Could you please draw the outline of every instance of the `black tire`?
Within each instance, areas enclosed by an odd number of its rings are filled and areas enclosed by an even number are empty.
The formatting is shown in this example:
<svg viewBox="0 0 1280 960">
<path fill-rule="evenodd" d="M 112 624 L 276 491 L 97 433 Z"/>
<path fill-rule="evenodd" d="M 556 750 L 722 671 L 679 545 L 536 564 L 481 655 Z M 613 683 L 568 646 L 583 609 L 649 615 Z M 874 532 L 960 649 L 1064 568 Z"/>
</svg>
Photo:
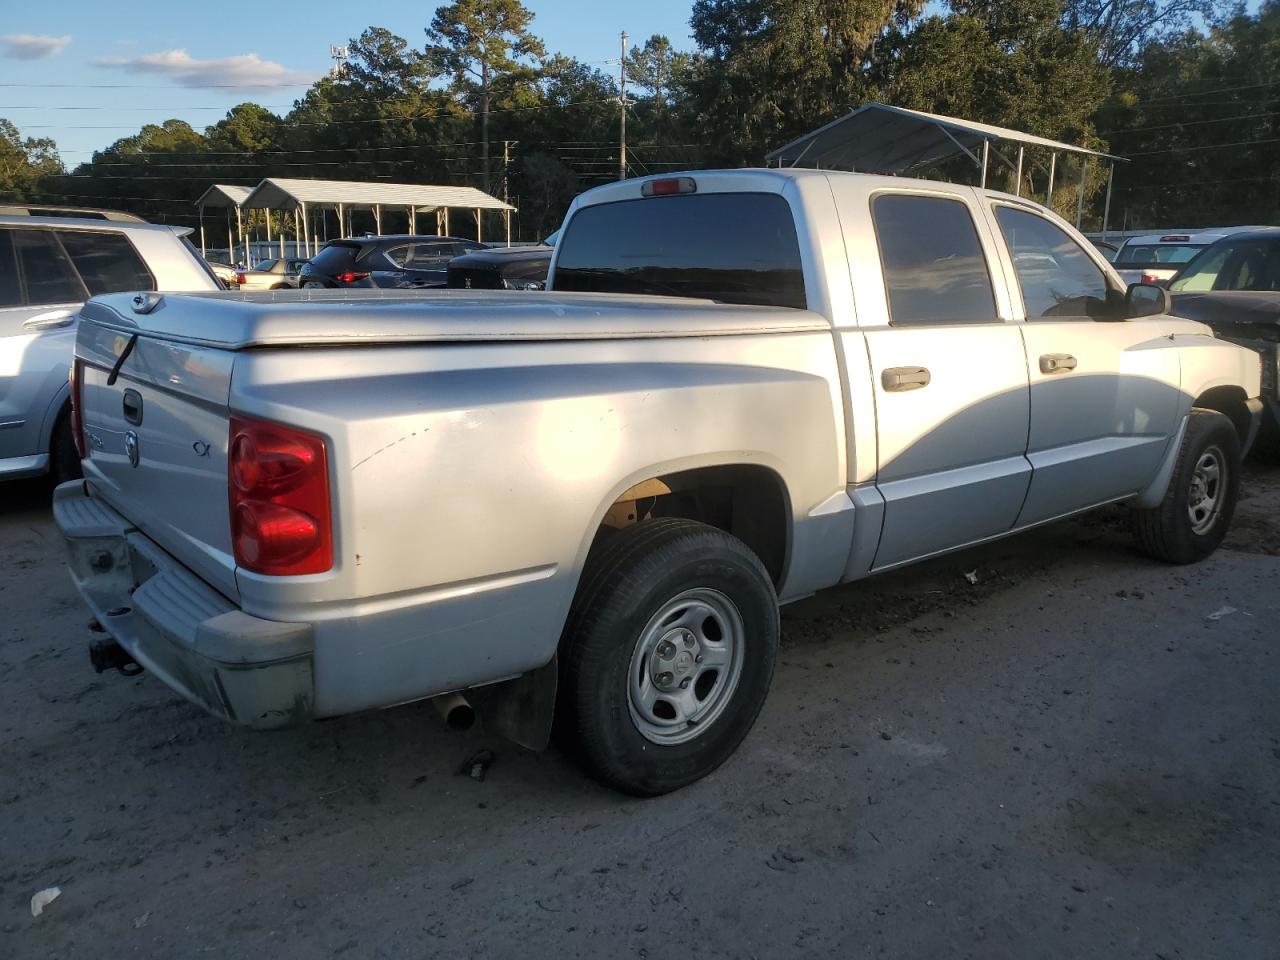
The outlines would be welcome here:
<svg viewBox="0 0 1280 960">
<path fill-rule="evenodd" d="M 1192 410 L 1166 494 L 1161 504 L 1151 509 L 1131 509 L 1131 528 L 1138 547 L 1150 556 L 1170 563 L 1185 564 L 1196 562 L 1210 555 L 1221 543 L 1230 525 L 1238 497 L 1241 469 L 1240 441 L 1232 422 L 1224 415 L 1215 411 L 1197 408 Z M 1205 489 L 1213 495 L 1214 511 L 1203 511 L 1203 527 L 1192 519 L 1192 498 Z M 1219 468 L 1218 479 L 1205 485 L 1197 474 L 1198 466 L 1208 458 L 1216 458 Z"/>
<path fill-rule="evenodd" d="M 278 290 L 290 289 L 289 284 L 280 283 L 272 286 L 269 289 L 273 291 Z"/>
<path fill-rule="evenodd" d="M 563 643 L 559 731 L 571 737 L 585 765 L 603 783 L 635 796 L 658 796 L 692 783 L 714 770 L 733 753 L 755 723 L 770 686 L 779 638 L 778 604 L 772 583 L 760 560 L 743 542 L 722 531 L 690 520 L 666 518 L 646 521 L 613 534 L 589 558 L 566 627 Z M 657 636 L 656 616 L 694 591 L 729 602 L 728 615 L 737 614 L 741 640 L 720 641 L 742 646 L 734 668 L 725 668 L 726 686 L 720 691 L 718 670 L 684 664 L 691 672 L 684 683 L 696 698 L 705 674 L 713 677 L 704 706 L 715 706 L 701 730 L 688 723 L 670 735 L 691 737 L 683 742 L 658 742 L 641 732 L 631 692 L 633 658 L 643 640 Z"/>
<path fill-rule="evenodd" d="M 82 474 L 80 457 L 76 447 L 71 427 L 70 411 L 68 407 L 62 411 L 56 422 L 51 436 L 50 451 L 50 475 L 55 485 L 81 478 Z"/>
</svg>

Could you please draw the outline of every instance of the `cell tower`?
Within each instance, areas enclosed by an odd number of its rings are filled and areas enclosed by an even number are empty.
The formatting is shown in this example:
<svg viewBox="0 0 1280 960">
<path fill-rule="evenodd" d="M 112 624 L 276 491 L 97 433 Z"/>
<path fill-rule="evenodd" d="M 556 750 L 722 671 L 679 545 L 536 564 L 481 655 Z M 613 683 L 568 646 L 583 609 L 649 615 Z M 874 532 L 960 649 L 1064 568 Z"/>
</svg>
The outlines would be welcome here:
<svg viewBox="0 0 1280 960">
<path fill-rule="evenodd" d="M 329 72 L 330 77 L 336 79 L 340 79 L 345 76 L 347 68 L 347 61 L 350 56 L 350 49 L 349 45 L 336 45 L 330 44 L 330 51 L 331 58 L 335 61 Z"/>
</svg>

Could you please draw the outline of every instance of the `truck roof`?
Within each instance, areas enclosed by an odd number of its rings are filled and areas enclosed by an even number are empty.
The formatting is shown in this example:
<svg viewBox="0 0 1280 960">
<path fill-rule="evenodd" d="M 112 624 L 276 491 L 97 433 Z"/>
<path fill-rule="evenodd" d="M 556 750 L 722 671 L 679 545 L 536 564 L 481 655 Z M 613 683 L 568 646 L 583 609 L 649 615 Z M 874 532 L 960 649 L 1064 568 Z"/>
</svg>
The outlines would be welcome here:
<svg viewBox="0 0 1280 960">
<path fill-rule="evenodd" d="M 597 187 L 583 193 L 574 202 L 575 206 L 593 205 L 634 197 L 638 188 L 648 181 L 688 178 L 715 191 L 738 189 L 755 192 L 781 192 L 791 182 L 814 179 L 857 178 L 873 186 L 902 190 L 933 187 L 944 190 L 973 189 L 981 195 L 1031 206 L 1041 206 L 1034 201 L 1003 192 L 950 182 L 844 171 L 803 168 L 739 168 L 684 171 L 614 182 Z"/>
</svg>

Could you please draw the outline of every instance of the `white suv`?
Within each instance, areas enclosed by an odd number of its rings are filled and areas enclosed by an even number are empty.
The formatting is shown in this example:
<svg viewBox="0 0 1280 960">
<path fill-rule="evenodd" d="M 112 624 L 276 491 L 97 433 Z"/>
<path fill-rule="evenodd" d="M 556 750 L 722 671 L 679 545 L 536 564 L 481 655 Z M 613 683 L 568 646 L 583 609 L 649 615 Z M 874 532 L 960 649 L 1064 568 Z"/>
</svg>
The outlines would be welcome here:
<svg viewBox="0 0 1280 960">
<path fill-rule="evenodd" d="M 199 291 L 223 289 L 178 230 L 169 227 L 69 210 L 68 215 L 25 215 L 20 212 L 0 214 L 0 479 L 52 472 L 57 480 L 71 479 L 79 474 L 79 460 L 70 428 L 68 374 L 71 363 L 79 308 L 88 297 L 104 293 L 140 290 Z"/>
</svg>

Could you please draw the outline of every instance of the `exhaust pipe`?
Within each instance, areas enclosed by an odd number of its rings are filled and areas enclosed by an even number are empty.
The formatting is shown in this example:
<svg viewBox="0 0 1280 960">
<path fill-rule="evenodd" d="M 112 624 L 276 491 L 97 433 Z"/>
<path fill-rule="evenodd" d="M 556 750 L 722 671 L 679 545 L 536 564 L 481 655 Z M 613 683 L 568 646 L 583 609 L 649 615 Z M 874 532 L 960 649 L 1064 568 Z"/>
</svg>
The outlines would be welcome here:
<svg viewBox="0 0 1280 960">
<path fill-rule="evenodd" d="M 135 676 L 143 670 L 130 653 L 113 639 L 92 641 L 89 646 L 89 657 L 95 672 L 100 674 L 112 669 L 119 670 L 124 676 Z"/>
<path fill-rule="evenodd" d="M 443 718 L 450 729 L 457 731 L 466 731 L 474 725 L 476 717 L 475 710 L 465 698 L 459 693 L 452 693 L 434 697 L 430 701 Z"/>
</svg>

